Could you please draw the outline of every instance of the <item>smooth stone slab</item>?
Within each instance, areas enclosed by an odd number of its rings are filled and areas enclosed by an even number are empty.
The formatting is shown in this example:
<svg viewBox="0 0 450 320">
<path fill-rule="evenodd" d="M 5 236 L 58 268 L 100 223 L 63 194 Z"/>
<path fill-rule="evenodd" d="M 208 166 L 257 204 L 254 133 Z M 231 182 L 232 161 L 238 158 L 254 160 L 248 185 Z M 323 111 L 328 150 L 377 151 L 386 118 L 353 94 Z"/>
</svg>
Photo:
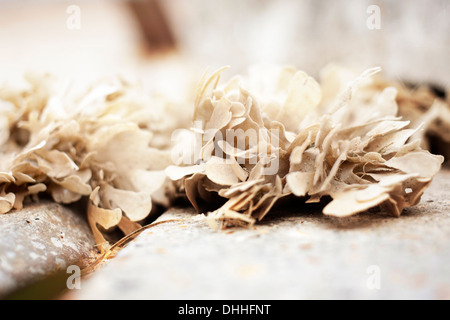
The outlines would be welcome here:
<svg viewBox="0 0 450 320">
<path fill-rule="evenodd" d="M 84 217 L 73 207 L 68 207 L 48 201 L 43 200 L 27 206 L 22 210 L 0 215 L 0 297 L 7 295 L 13 291 L 26 286 L 58 271 L 64 270 L 70 265 L 75 264 L 83 266 L 95 255 L 95 242 L 89 227 Z"/>
<path fill-rule="evenodd" d="M 343 219 L 327 217 L 318 212 L 320 208 L 312 206 L 299 206 L 286 212 L 275 212 L 265 221 L 256 225 L 254 229 L 230 229 L 223 231 L 216 231 L 210 228 L 202 216 L 195 214 L 193 210 L 184 208 L 170 209 L 156 221 L 179 219 L 157 225 L 144 232 L 101 269 L 86 279 L 82 279 L 81 290 L 73 290 L 64 298 L 79 299 L 450 299 L 450 200 L 450 170 L 439 172 L 418 206 L 406 210 L 400 218 L 394 218 L 381 213 L 365 213 Z"/>
</svg>

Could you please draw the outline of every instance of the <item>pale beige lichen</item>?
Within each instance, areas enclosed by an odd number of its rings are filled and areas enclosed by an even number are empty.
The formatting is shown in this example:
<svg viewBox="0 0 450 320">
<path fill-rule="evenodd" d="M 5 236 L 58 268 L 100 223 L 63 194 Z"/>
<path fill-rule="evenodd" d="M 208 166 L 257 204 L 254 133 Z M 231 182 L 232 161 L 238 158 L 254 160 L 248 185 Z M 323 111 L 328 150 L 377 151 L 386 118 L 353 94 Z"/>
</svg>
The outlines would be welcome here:
<svg viewBox="0 0 450 320">
<path fill-rule="evenodd" d="M 439 169 L 443 158 L 421 149 L 419 141 L 412 138 L 421 129 L 408 127 L 411 123 L 398 115 L 397 88 L 389 86 L 374 92 L 373 76 L 379 72 L 378 68 L 368 70 L 342 87 L 335 70 L 329 69 L 325 75 L 323 87 L 303 72 L 290 68 L 284 68 L 275 73 L 256 72 L 257 79 L 236 77 L 219 87 L 219 80 L 222 69 L 202 79 L 195 104 L 194 123 L 201 123 L 200 127 L 196 126 L 190 134 L 200 135 L 201 147 L 184 159 L 196 159 L 191 163 L 183 162 L 184 166 L 171 166 L 166 169 L 167 176 L 183 180 L 186 194 L 195 207 L 199 208 L 198 201 L 209 201 L 210 194 L 214 193 L 229 200 L 223 205 L 208 215 L 213 219 L 220 221 L 222 225 L 250 225 L 263 218 L 280 198 L 290 195 L 304 197 L 306 203 L 317 202 L 326 195 L 333 200 L 323 209 L 324 214 L 342 217 L 361 212 L 376 206 L 380 206 L 394 215 L 399 215 L 403 208 L 417 204 L 423 192 Z M 238 132 L 231 141 L 225 137 L 230 130 Z M 277 163 L 277 170 L 268 174 L 266 169 Z M 254 139 L 249 138 L 248 130 L 258 133 Z"/>
<path fill-rule="evenodd" d="M 94 84 L 86 91 L 76 94 L 50 77 L 27 76 L 28 86 L 19 90 L 6 86 L 0 88 L 0 213 L 22 208 L 24 200 L 46 191 L 59 203 L 71 203 L 88 197 L 87 216 L 96 240 L 102 250 L 106 248 L 105 232 L 118 227 L 125 234 L 132 233 L 154 208 L 154 204 L 167 207 L 176 196 L 185 196 L 199 212 L 203 204 L 216 205 L 209 214 L 211 226 L 251 225 L 265 217 L 281 197 L 294 196 L 304 199 L 305 203 L 320 202 L 324 197 L 332 199 L 323 209 L 324 214 L 345 217 L 378 206 L 396 216 L 405 208 L 417 204 L 444 159 L 431 154 L 423 142 L 426 133 L 436 134 L 450 144 L 450 111 L 448 103 L 424 89 L 412 91 L 394 82 L 388 82 L 379 76 L 380 68 L 372 68 L 359 75 L 340 67 L 330 66 L 322 70 L 320 83 L 303 72 L 291 67 L 267 69 L 252 68 L 248 77 L 235 77 L 220 86 L 220 78 L 224 68 L 202 78 L 194 99 L 193 124 L 191 129 L 175 130 L 185 125 L 185 112 L 180 115 L 179 107 L 160 96 L 151 97 L 144 94 L 139 86 L 119 78 L 111 78 Z"/>
<path fill-rule="evenodd" d="M 442 146 L 439 151 L 443 152 L 446 157 L 450 157 L 450 122 L 450 96 L 447 91 L 447 99 L 438 95 L 428 84 L 423 84 L 407 85 L 399 81 L 390 80 L 384 77 L 380 74 L 376 74 L 371 81 L 360 87 L 359 94 L 363 99 L 369 99 L 374 98 L 379 99 L 378 108 L 387 108 L 393 111 L 396 110 L 395 115 L 401 116 L 404 119 L 410 121 L 409 128 L 417 128 L 421 126 L 422 130 L 417 130 L 414 134 L 413 138 L 420 139 L 422 148 L 427 149 L 430 147 L 430 138 L 436 138 Z M 321 84 L 325 97 L 324 101 L 332 101 L 344 87 L 347 82 L 358 75 L 355 71 L 336 65 L 332 64 L 321 70 Z M 388 101 L 382 101 L 390 98 L 388 96 L 394 96 Z M 441 88 L 442 92 L 446 88 Z"/>
<path fill-rule="evenodd" d="M 1 116 L 3 127 L 1 131 L 2 149 L 0 174 L 2 190 L 0 197 L 0 212 L 5 213 L 13 208 L 20 209 L 26 196 L 46 191 L 59 203 L 72 203 L 84 196 L 89 196 L 88 219 L 98 243 L 102 249 L 107 245 L 98 227 L 105 230 L 118 226 L 127 232 L 132 231 L 132 224 L 136 229 L 139 224 L 121 223 L 122 217 L 132 222 L 143 221 L 152 210 L 152 202 L 167 205 L 168 201 L 165 189 L 168 183 L 163 170 L 170 161 L 170 151 L 152 147 L 153 133 L 150 128 L 161 118 L 162 110 L 135 85 L 119 78 L 107 79 L 95 84 L 87 91 L 75 98 L 66 97 L 54 80 L 48 77 L 28 79 L 31 85 L 19 92 L 5 87 L 0 91 L 0 101 L 9 108 L 3 109 Z"/>
</svg>

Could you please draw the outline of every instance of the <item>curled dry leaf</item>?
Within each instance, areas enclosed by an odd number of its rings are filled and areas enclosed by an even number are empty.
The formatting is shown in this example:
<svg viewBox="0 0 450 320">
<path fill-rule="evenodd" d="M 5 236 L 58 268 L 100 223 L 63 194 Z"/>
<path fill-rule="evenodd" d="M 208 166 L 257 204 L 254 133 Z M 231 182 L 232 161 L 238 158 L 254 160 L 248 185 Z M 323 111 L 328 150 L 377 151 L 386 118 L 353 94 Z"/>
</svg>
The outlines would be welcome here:
<svg viewBox="0 0 450 320">
<path fill-rule="evenodd" d="M 266 215 L 278 199 L 292 194 L 304 198 L 306 203 L 317 202 L 325 195 L 333 200 L 323 209 L 324 214 L 342 217 L 354 214 L 379 206 L 397 217 L 405 207 L 416 205 L 422 194 L 440 168 L 443 158 L 420 148 L 422 129 L 415 119 L 410 119 L 401 112 L 404 103 L 396 86 L 381 86 L 376 75 L 381 69 L 373 68 L 344 83 L 343 71 L 329 66 L 322 74 L 322 85 L 301 71 L 290 68 L 267 72 L 253 69 L 248 78 L 235 77 L 223 86 L 218 85 L 223 68 L 208 77 L 204 76 L 198 88 L 193 119 L 195 128 L 181 136 L 180 144 L 185 145 L 196 136 L 198 147 L 181 156 L 177 164 L 166 169 L 167 176 L 182 183 L 188 198 L 198 210 L 200 201 L 208 202 L 211 192 L 228 200 L 209 215 L 211 221 L 218 221 L 222 227 L 228 225 L 252 225 Z"/>
</svg>

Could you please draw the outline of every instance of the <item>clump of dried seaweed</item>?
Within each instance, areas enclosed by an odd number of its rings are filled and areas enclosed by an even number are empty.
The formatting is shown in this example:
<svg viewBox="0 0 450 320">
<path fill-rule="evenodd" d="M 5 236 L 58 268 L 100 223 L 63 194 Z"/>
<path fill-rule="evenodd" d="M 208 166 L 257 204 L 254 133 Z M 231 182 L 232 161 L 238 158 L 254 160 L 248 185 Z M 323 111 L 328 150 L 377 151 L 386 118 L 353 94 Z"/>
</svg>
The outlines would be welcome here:
<svg viewBox="0 0 450 320">
<path fill-rule="evenodd" d="M 450 94 L 445 92 L 443 88 L 438 88 L 423 84 L 412 85 L 397 81 L 388 80 L 380 74 L 376 74 L 371 81 L 366 83 L 359 88 L 359 94 L 364 96 L 368 99 L 374 96 L 380 95 L 382 91 L 390 87 L 396 90 L 395 101 L 398 107 L 398 114 L 402 119 L 410 121 L 408 128 L 416 128 L 420 126 L 422 130 L 418 130 L 412 137 L 414 139 L 421 139 L 421 148 L 429 150 L 434 139 L 439 144 L 437 150 L 447 158 L 450 157 Z M 326 92 L 326 98 L 329 100 L 335 99 L 340 90 L 342 90 L 346 82 L 351 80 L 357 76 L 356 72 L 338 65 L 333 64 L 324 68 L 321 73 L 321 85 L 323 92 Z"/>
<path fill-rule="evenodd" d="M 235 77 L 223 85 L 219 85 L 222 69 L 202 78 L 195 99 L 192 129 L 174 130 L 183 124 L 184 116 L 179 116 L 167 99 L 147 96 L 137 84 L 118 78 L 111 78 L 97 83 L 80 95 L 75 94 L 50 77 L 27 76 L 28 86 L 19 90 L 6 86 L 0 88 L 0 213 L 22 208 L 24 200 L 43 192 L 49 193 L 57 203 L 71 203 L 88 196 L 88 219 L 96 240 L 103 250 L 108 247 L 103 232 L 118 227 L 126 234 L 132 233 L 151 212 L 154 204 L 169 206 L 172 200 L 180 194 L 187 197 L 194 207 L 200 210 L 200 204 L 218 197 L 226 200 L 209 214 L 212 225 L 251 225 L 265 216 L 281 197 L 298 196 L 307 203 L 318 202 L 325 196 L 333 199 L 323 210 L 324 214 L 343 217 L 379 206 L 396 216 L 401 215 L 402 209 L 416 204 L 440 167 L 444 157 L 430 154 L 421 143 L 425 131 L 431 131 L 450 142 L 448 104 L 427 94 L 409 91 L 395 83 L 386 82 L 376 74 L 380 69 L 370 69 L 348 82 L 349 71 L 331 66 L 323 70 L 320 84 L 305 73 L 292 68 L 252 69 L 248 77 Z"/>
<path fill-rule="evenodd" d="M 27 196 L 47 191 L 57 203 L 72 203 L 84 196 L 89 196 L 88 219 L 98 245 L 107 245 L 100 230 L 106 230 L 117 226 L 126 234 L 140 227 L 137 223 L 148 216 L 152 208 L 152 201 L 164 205 L 168 205 L 168 183 L 163 170 L 170 161 L 170 152 L 152 147 L 153 134 L 150 129 L 157 124 L 162 132 L 160 117 L 162 113 L 154 102 L 141 91 L 139 86 L 119 78 L 106 79 L 94 85 L 78 97 L 72 97 L 50 77 L 39 77 L 28 75 L 28 86 L 17 90 L 5 86 L 0 91 L 1 115 L 0 141 L 2 141 L 0 166 L 0 213 L 22 208 L 24 200 Z"/>
<path fill-rule="evenodd" d="M 342 217 L 348 216 L 376 206 L 381 206 L 395 216 L 400 215 L 403 208 L 417 204 L 424 191 L 440 168 L 444 157 L 433 155 L 420 147 L 420 140 L 410 139 L 420 128 L 407 128 L 410 122 L 399 117 L 396 99 L 397 91 L 393 86 L 374 92 L 362 89 L 370 85 L 373 76 L 379 69 L 370 69 L 352 81 L 345 89 L 335 94 L 322 88 L 315 80 L 303 72 L 290 68 L 285 68 L 265 80 L 263 72 L 255 79 L 234 78 L 223 86 L 218 86 L 222 69 L 202 80 L 195 100 L 194 127 L 191 132 L 180 133 L 182 144 L 193 146 L 190 154 L 182 154 L 174 161 L 179 165 L 167 167 L 166 172 L 170 178 L 183 182 L 185 193 L 194 206 L 198 208 L 197 201 L 208 201 L 212 193 L 227 199 L 226 203 L 209 215 L 215 221 L 219 221 L 222 225 L 251 225 L 265 216 L 278 199 L 290 195 L 304 197 L 306 203 L 317 202 L 324 196 L 329 196 L 333 199 L 323 210 L 324 214 Z"/>
</svg>

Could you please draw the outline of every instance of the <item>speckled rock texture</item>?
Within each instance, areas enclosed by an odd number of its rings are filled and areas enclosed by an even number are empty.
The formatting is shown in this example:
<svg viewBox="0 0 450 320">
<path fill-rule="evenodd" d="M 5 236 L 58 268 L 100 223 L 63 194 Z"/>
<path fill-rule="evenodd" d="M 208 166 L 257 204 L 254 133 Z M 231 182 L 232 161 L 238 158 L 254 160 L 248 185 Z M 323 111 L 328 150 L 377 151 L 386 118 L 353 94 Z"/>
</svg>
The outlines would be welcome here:
<svg viewBox="0 0 450 320">
<path fill-rule="evenodd" d="M 299 204 L 275 212 L 253 229 L 232 229 L 217 231 L 210 228 L 204 218 L 190 209 L 183 208 L 171 209 L 160 217 L 157 221 L 172 220 L 155 226 L 145 231 L 121 251 L 101 269 L 82 281 L 81 290 L 70 291 L 65 297 L 75 299 L 450 299 L 450 289 L 450 174 L 450 170 L 442 170 L 435 178 L 418 206 L 405 210 L 401 217 L 393 218 L 381 212 L 369 212 L 343 219 L 328 217 L 320 214 L 320 206 L 306 206 Z"/>
<path fill-rule="evenodd" d="M 95 242 L 84 216 L 73 207 L 68 207 L 44 200 L 27 206 L 22 210 L 0 215 L 0 298 L 33 282 L 61 270 L 65 270 L 69 265 L 76 264 L 82 266 L 95 255 Z"/>
</svg>

